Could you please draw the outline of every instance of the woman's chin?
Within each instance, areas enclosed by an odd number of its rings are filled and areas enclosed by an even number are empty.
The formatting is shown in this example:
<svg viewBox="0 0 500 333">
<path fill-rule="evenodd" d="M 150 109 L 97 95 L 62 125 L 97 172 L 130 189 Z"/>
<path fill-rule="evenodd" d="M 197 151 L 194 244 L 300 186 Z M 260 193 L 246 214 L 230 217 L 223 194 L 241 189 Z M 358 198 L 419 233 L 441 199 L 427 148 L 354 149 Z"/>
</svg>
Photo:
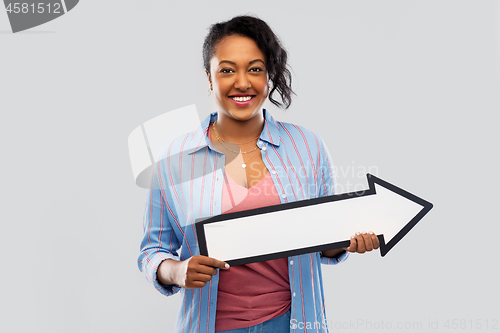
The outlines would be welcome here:
<svg viewBox="0 0 500 333">
<path fill-rule="evenodd" d="M 239 121 L 246 121 L 251 119 L 258 115 L 259 111 L 261 111 L 261 108 L 257 109 L 253 108 L 240 108 L 236 109 L 232 108 L 229 113 L 231 117 L 232 118 Z"/>
</svg>

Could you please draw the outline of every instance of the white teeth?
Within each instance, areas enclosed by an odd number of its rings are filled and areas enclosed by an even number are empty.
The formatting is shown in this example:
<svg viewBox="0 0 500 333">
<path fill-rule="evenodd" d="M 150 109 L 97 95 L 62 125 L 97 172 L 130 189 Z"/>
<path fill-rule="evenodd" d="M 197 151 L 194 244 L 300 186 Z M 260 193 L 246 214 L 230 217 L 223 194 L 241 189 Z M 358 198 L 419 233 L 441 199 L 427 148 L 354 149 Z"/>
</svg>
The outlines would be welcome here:
<svg viewBox="0 0 500 333">
<path fill-rule="evenodd" d="M 243 97 L 229 97 L 232 99 L 236 101 L 243 102 L 247 101 L 253 98 L 251 97 L 253 96 L 245 96 Z"/>
</svg>

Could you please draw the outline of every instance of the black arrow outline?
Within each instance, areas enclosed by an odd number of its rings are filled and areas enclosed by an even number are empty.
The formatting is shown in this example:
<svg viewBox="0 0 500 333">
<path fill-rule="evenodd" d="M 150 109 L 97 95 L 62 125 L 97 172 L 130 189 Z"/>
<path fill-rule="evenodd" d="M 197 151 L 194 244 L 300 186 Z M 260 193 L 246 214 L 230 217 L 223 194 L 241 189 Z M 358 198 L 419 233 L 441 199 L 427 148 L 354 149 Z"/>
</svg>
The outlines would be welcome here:
<svg viewBox="0 0 500 333">
<path fill-rule="evenodd" d="M 208 253 L 204 229 L 204 225 L 228 220 L 286 210 L 329 202 L 344 200 L 359 197 L 367 196 L 376 194 L 375 183 L 414 202 L 424 207 L 386 244 L 383 234 L 378 236 L 380 243 L 380 251 L 382 258 L 432 209 L 433 204 L 377 177 L 367 173 L 369 189 L 361 191 L 340 194 L 292 202 L 242 211 L 218 215 L 210 217 L 196 219 L 196 230 L 199 248 L 201 255 L 208 256 Z M 317 252 L 345 247 L 349 246 L 350 240 L 338 242 L 274 253 L 225 261 L 232 266 L 299 255 L 313 252 Z"/>
</svg>

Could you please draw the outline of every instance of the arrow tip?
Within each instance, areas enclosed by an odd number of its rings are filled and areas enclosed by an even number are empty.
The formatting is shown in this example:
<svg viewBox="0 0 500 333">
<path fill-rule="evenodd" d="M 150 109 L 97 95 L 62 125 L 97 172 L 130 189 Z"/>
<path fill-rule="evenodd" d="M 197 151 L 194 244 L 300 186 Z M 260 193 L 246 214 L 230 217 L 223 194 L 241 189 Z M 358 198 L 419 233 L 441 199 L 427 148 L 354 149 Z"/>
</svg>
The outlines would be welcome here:
<svg viewBox="0 0 500 333">
<path fill-rule="evenodd" d="M 377 195 L 384 193 L 385 197 L 390 204 L 391 215 L 394 207 L 401 207 L 400 212 L 401 210 L 402 217 L 401 221 L 405 221 L 401 229 L 398 228 L 386 234 L 388 241 L 386 244 L 384 235 L 378 235 L 381 255 L 383 258 L 413 227 L 433 208 L 433 204 L 383 180 L 370 174 L 366 174 L 370 188 L 376 190 Z M 375 184 L 381 186 L 381 188 L 376 188 Z M 398 200 L 404 198 L 408 200 Z M 397 194 L 397 196 L 393 196 L 392 194 Z"/>
</svg>

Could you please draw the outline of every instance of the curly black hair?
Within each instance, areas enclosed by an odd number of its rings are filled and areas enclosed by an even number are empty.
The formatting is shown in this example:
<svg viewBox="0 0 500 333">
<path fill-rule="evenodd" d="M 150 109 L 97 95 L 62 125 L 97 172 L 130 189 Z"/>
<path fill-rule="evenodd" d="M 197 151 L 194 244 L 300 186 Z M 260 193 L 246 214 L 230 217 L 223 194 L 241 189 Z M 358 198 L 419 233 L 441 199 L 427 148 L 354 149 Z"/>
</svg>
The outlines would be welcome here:
<svg viewBox="0 0 500 333">
<path fill-rule="evenodd" d="M 228 21 L 214 24 L 209 28 L 209 32 L 206 37 L 203 46 L 203 58 L 205 70 L 210 74 L 210 61 L 214 54 L 216 45 L 225 37 L 235 35 L 248 37 L 254 40 L 265 56 L 267 61 L 266 68 L 269 74 L 269 78 L 272 83 L 272 88 L 269 94 L 269 100 L 278 107 L 287 109 L 291 104 L 293 91 L 291 87 L 291 74 L 287 67 L 287 53 L 277 37 L 266 22 L 256 17 L 245 15 L 241 16 L 237 16 Z M 273 94 L 276 90 L 278 92 L 283 103 L 279 102 L 273 98 Z"/>
</svg>

